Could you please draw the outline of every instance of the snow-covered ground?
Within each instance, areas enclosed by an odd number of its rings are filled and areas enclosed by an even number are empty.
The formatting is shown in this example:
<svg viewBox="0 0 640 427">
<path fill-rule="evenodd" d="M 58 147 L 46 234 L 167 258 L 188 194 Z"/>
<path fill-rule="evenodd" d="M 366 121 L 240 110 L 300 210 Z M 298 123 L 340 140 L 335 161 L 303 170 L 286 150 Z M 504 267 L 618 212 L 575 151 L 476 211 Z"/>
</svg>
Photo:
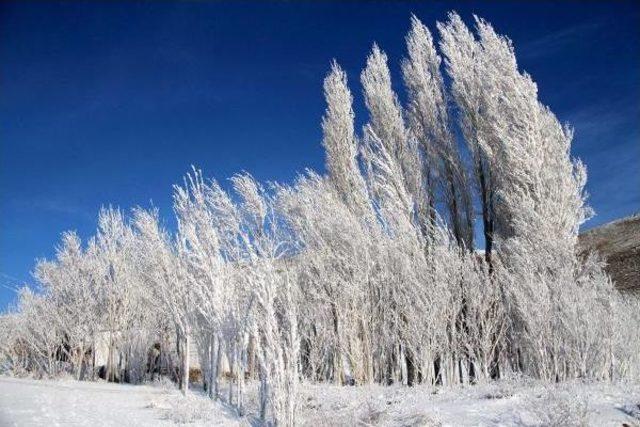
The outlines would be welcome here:
<svg viewBox="0 0 640 427">
<path fill-rule="evenodd" d="M 548 426 L 590 425 L 597 426 L 640 426 L 640 385 L 620 385 L 571 383 L 551 387 L 532 382 L 504 381 L 481 386 L 441 389 L 420 386 L 411 388 L 370 386 L 364 387 L 345 387 L 310 385 L 303 386 L 300 398 L 300 416 L 303 425 L 314 426 L 388 425 L 397 426 L 487 426 L 491 425 Z M 120 385 L 101 382 L 76 382 L 71 380 L 47 381 L 7 378 L 0 378 L 0 426 L 48 426 L 65 425 L 118 426 L 158 426 L 185 423 L 192 425 L 255 425 L 256 389 L 248 387 L 247 402 L 248 416 L 238 417 L 233 409 L 220 402 L 214 403 L 195 390 L 185 399 L 173 387 Z"/>
<path fill-rule="evenodd" d="M 227 409 L 220 403 L 214 404 L 201 396 L 195 395 L 184 398 L 174 389 L 155 386 L 140 386 L 108 383 L 104 382 L 79 382 L 71 380 L 55 381 L 20 379 L 0 377 L 0 426 L 137 426 L 155 426 L 174 425 L 180 422 L 197 421 L 196 425 L 239 425 L 238 420 L 233 412 Z"/>
<path fill-rule="evenodd" d="M 605 426 L 621 426 L 623 422 L 634 427 L 640 427 L 640 386 L 593 384 L 568 384 L 550 387 L 530 382 L 526 384 L 505 381 L 485 385 L 445 389 L 418 386 L 413 388 L 372 386 L 367 388 L 314 386 L 304 390 L 306 401 L 303 405 L 302 413 L 308 426 L 355 425 L 354 421 L 361 425 L 426 426 L 563 426 L 582 425 Z"/>
</svg>

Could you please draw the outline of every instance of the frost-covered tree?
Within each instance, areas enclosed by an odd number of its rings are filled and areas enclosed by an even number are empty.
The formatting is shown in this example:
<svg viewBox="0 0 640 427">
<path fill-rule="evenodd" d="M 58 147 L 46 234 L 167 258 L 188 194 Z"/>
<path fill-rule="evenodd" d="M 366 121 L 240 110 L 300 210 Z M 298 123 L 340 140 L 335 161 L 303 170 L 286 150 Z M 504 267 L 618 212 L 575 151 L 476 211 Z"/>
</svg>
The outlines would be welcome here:
<svg viewBox="0 0 640 427">
<path fill-rule="evenodd" d="M 532 367 L 537 376 L 550 379 L 561 379 L 574 376 L 575 363 L 563 330 L 569 322 L 580 321 L 583 327 L 596 327 L 601 336 L 606 328 L 596 326 L 588 317 L 607 310 L 607 303 L 591 294 L 590 303 L 578 305 L 580 313 L 571 312 L 576 294 L 591 293 L 589 286 L 581 286 L 578 277 L 582 265 L 576 254 L 577 232 L 590 212 L 585 203 L 584 186 L 587 175 L 584 166 L 570 157 L 572 132 L 561 125 L 553 113 L 538 100 L 537 87 L 528 74 L 519 72 L 511 40 L 497 34 L 490 25 L 476 17 L 477 41 L 456 14 L 451 14 L 449 22 L 440 26 L 449 67 L 458 103 L 463 110 L 463 129 L 467 128 L 481 159 L 486 159 L 491 169 L 492 212 L 500 219 L 492 237 L 502 264 L 509 271 L 503 271 L 508 283 L 505 290 L 513 328 L 512 341 L 520 358 L 514 362 L 521 368 Z M 589 283 L 594 286 L 604 286 L 601 291 L 609 294 L 613 291 L 603 280 L 594 280 Z"/>
<path fill-rule="evenodd" d="M 63 234 L 61 243 L 56 252 L 56 261 L 41 261 L 36 265 L 35 276 L 44 288 L 45 301 L 40 302 L 40 308 L 44 309 L 47 305 L 54 310 L 55 315 L 50 317 L 55 323 L 50 323 L 46 326 L 58 331 L 62 334 L 61 348 L 72 363 L 75 377 L 79 380 L 83 378 L 86 366 L 85 361 L 88 352 L 92 346 L 95 334 L 99 326 L 98 289 L 98 280 L 95 259 L 83 250 L 79 237 L 74 232 L 68 232 Z"/>
<path fill-rule="evenodd" d="M 261 396 L 263 402 L 268 396 L 275 424 L 294 425 L 296 420 L 299 374 L 299 354 L 298 315 L 295 276 L 285 258 L 290 252 L 289 235 L 281 223 L 276 211 L 276 200 L 265 191 L 263 187 L 247 174 L 241 174 L 232 178 L 234 189 L 241 199 L 240 210 L 244 223 L 243 228 L 250 237 L 246 243 L 249 265 L 253 272 L 250 276 L 249 284 L 251 292 L 253 334 L 257 340 L 258 347 L 257 356 L 261 371 Z M 264 408 L 260 413 L 264 419 Z"/>
<path fill-rule="evenodd" d="M 19 293 L 18 312 L 8 317 L 3 325 L 6 334 L 4 344 L 9 346 L 5 351 L 11 358 L 12 368 L 19 373 L 31 371 L 37 374 L 54 377 L 59 371 L 59 353 L 63 339 L 63 334 L 61 330 L 56 308 L 51 300 L 45 295 L 37 294 L 28 287 L 23 287 Z"/>
<path fill-rule="evenodd" d="M 462 163 L 458 147 L 450 126 L 447 99 L 443 80 L 440 71 L 441 58 L 436 51 L 430 31 L 413 15 L 411 21 L 411 29 L 406 38 L 408 57 L 402 63 L 403 76 L 409 99 L 407 113 L 410 132 L 420 145 L 423 158 L 423 175 L 426 182 L 432 227 L 435 221 L 436 193 L 441 194 L 447 210 L 447 215 L 454 235 L 459 243 L 469 249 L 473 249 L 473 213 L 470 194 L 467 183 L 466 172 Z"/>
<path fill-rule="evenodd" d="M 338 192 L 329 180 L 312 173 L 299 179 L 294 187 L 280 187 L 278 199 L 279 208 L 288 225 L 295 235 L 297 274 L 300 285 L 302 319 L 301 333 L 303 341 L 303 370 L 316 379 L 344 383 L 354 376 L 360 381 L 371 381 L 371 362 L 365 354 L 372 344 L 371 325 L 368 319 L 371 296 L 364 295 L 367 281 L 372 269 L 372 251 L 369 224 L 346 205 Z"/>
<path fill-rule="evenodd" d="M 446 69 L 451 79 L 451 93 L 457 107 L 461 130 L 472 157 L 473 163 L 473 171 L 480 199 L 482 214 L 482 227 L 485 244 L 485 258 L 490 265 L 497 220 L 495 209 L 495 192 L 492 174 L 492 157 L 486 154 L 481 148 L 481 142 L 495 138 L 488 130 L 490 118 L 483 113 L 484 105 L 487 101 L 481 89 L 485 71 L 481 68 L 480 57 L 480 49 L 473 34 L 456 13 L 450 13 L 446 24 L 438 23 L 438 27 L 440 34 L 440 48 L 445 58 Z"/>
<path fill-rule="evenodd" d="M 324 81 L 324 91 L 327 108 L 322 121 L 323 137 L 322 143 L 326 154 L 326 166 L 330 179 L 336 190 L 344 202 L 355 214 L 363 216 L 369 221 L 374 221 L 373 214 L 367 192 L 366 185 L 359 166 L 358 157 L 358 140 L 355 134 L 354 125 L 354 113 L 352 107 L 352 96 L 347 84 L 347 75 L 335 61 L 331 64 L 331 71 Z"/>
<path fill-rule="evenodd" d="M 181 348 L 181 373 L 180 380 L 182 392 L 186 394 L 188 389 L 189 355 L 189 344 L 188 339 L 192 328 L 193 314 L 193 295 L 170 235 L 160 224 L 157 212 L 140 210 L 135 210 L 134 226 L 139 236 L 137 253 L 140 270 L 146 280 L 150 285 L 161 309 L 172 322 L 177 333 Z"/>
<path fill-rule="evenodd" d="M 99 299 L 103 313 L 101 326 L 108 332 L 109 338 L 108 349 L 107 378 L 113 381 L 116 377 L 123 379 L 126 373 L 126 362 L 117 355 L 117 348 L 125 346 L 125 336 L 127 331 L 131 329 L 134 320 L 138 312 L 139 292 L 135 266 L 131 262 L 133 255 L 133 232 L 121 210 L 109 207 L 100 210 L 98 221 L 98 229 L 93 243 L 99 270 Z"/>
<path fill-rule="evenodd" d="M 216 226 L 216 222 L 219 218 L 213 208 L 216 204 L 215 197 L 220 192 L 214 192 L 204 183 L 200 172 L 194 171 L 193 175 L 188 175 L 185 180 L 185 187 L 176 187 L 175 196 L 175 208 L 178 219 L 178 252 L 186 279 L 193 294 L 193 309 L 198 331 L 197 335 L 200 346 L 208 346 L 207 359 L 202 361 L 208 376 L 209 395 L 216 398 L 218 391 L 217 381 L 219 361 L 221 357 L 224 325 L 227 320 L 226 307 L 230 307 L 232 287 L 224 273 L 224 262 L 221 245 Z"/>
<path fill-rule="evenodd" d="M 392 87 L 390 73 L 387 63 L 387 56 L 375 43 L 367 60 L 367 64 L 361 75 L 361 81 L 363 88 L 365 101 L 369 112 L 369 122 L 364 129 L 365 146 L 369 147 L 369 164 L 376 151 L 379 164 L 387 163 L 389 167 L 397 168 L 400 175 L 394 191 L 402 199 L 404 213 L 414 222 L 426 229 L 429 219 L 429 203 L 425 189 L 424 170 L 421 166 L 421 161 L 417 143 L 411 136 L 407 129 L 404 121 L 402 108 Z M 383 190 L 373 185 L 374 195 L 379 198 L 384 196 L 378 193 Z"/>
</svg>

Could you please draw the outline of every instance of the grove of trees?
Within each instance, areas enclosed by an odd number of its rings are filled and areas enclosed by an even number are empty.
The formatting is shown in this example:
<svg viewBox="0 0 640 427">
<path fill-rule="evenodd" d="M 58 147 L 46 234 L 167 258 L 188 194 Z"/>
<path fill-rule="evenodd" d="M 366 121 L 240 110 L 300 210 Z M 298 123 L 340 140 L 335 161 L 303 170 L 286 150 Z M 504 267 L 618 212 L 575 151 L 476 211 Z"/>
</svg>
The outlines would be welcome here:
<svg viewBox="0 0 640 427">
<path fill-rule="evenodd" d="M 580 255 L 576 246 L 579 227 L 592 214 L 586 203 L 584 165 L 570 156 L 572 134 L 538 98 L 537 87 L 529 75 L 518 68 L 512 43 L 479 17 L 470 29 L 456 13 L 450 13 L 446 22 L 436 24 L 440 40 L 436 43 L 429 29 L 413 15 L 401 67 L 403 82 L 392 82 L 386 54 L 374 43 L 360 77 L 368 114 L 366 126 L 356 131 L 353 99 L 344 70 L 334 61 L 323 85 L 327 105 L 322 124 L 327 174 L 308 171 L 291 184 L 259 182 L 246 172 L 231 177 L 229 191 L 194 168 L 173 191 L 177 228 L 169 232 L 154 209 L 135 208 L 130 215 L 111 207 L 100 210 L 96 234 L 83 243 L 75 232 L 64 232 L 54 259 L 38 261 L 33 272 L 39 287 L 22 289 L 17 306 L 0 320 L 0 356 L 4 367 L 15 374 L 57 375 L 66 368 L 79 380 L 95 378 L 95 368 L 89 358 L 99 332 L 109 334 L 107 378 L 138 382 L 144 381 L 149 349 L 158 341 L 167 364 L 173 366 L 185 394 L 189 384 L 189 342 L 195 342 L 205 384 L 212 399 L 224 398 L 242 414 L 245 382 L 260 383 L 260 417 L 280 425 L 296 424 L 297 389 L 301 381 L 357 385 L 379 383 L 446 385 L 483 382 L 517 373 L 552 382 L 581 378 L 611 381 L 640 379 L 640 303 L 615 289 L 595 255 Z M 482 249 L 473 241 L 476 222 L 483 235 Z M 403 85 L 407 100 L 403 105 L 393 86 Z M 229 393 L 220 394 L 223 379 Z"/>
</svg>

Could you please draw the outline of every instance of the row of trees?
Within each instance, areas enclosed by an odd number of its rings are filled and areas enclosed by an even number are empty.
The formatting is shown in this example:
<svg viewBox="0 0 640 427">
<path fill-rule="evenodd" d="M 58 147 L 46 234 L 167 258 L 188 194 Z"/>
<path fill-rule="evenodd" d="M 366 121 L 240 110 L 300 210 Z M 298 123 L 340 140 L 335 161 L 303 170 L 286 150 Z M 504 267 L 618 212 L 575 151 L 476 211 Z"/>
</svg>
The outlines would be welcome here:
<svg viewBox="0 0 640 427">
<path fill-rule="evenodd" d="M 165 346 L 166 358 L 181 361 L 181 387 L 187 392 L 190 342 L 195 341 L 209 395 L 218 399 L 223 366 L 229 379 L 228 400 L 242 412 L 245 379 L 260 381 L 260 417 L 270 416 L 277 424 L 292 425 L 296 418 L 296 389 L 301 380 L 342 384 L 393 383 L 454 384 L 480 382 L 517 372 L 550 381 L 583 378 L 608 380 L 640 377 L 640 316 L 637 301 L 616 291 L 594 256 L 577 254 L 577 229 L 591 213 L 585 203 L 585 167 L 570 157 L 572 135 L 538 99 L 536 84 L 518 68 L 511 42 L 477 17 L 473 33 L 454 12 L 439 26 L 439 52 L 429 30 L 414 16 L 406 40 L 408 53 L 401 66 L 408 103 L 402 106 L 392 86 L 386 55 L 375 44 L 360 77 L 369 118 L 360 135 L 355 131 L 352 98 L 345 73 L 335 61 L 323 85 L 327 107 L 322 123 L 327 176 L 309 171 L 290 185 L 272 183 L 266 188 L 246 173 L 232 177 L 229 192 L 194 168 L 174 190 L 174 209 L 178 226 L 173 234 L 163 227 L 155 210 L 135 209 L 129 218 L 111 207 L 100 211 L 98 233 L 83 246 L 75 233 L 64 233 L 54 261 L 39 261 L 34 272 L 42 290 L 23 289 L 17 311 L 3 318 L 2 353 L 16 371 L 22 369 L 55 375 L 61 350 L 79 380 L 85 376 L 87 349 L 93 348 L 97 331 L 109 333 L 108 375 L 135 381 L 143 379 L 148 348 L 177 335 L 179 353 Z M 481 218 L 485 251 L 474 250 L 476 210 Z M 440 55 L 444 55 L 447 83 L 443 77 Z"/>
</svg>

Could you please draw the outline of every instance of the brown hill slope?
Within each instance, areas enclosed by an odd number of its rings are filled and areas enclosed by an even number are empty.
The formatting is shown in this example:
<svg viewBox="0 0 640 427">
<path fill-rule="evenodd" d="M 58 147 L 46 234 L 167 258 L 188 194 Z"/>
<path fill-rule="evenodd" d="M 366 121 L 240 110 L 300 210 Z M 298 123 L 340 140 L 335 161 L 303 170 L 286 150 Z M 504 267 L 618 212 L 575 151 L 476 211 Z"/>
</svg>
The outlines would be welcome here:
<svg viewBox="0 0 640 427">
<path fill-rule="evenodd" d="M 582 250 L 592 250 L 598 252 L 607 263 L 606 269 L 618 289 L 640 291 L 640 214 L 636 214 L 581 233 L 579 237 L 579 244 Z"/>
</svg>

